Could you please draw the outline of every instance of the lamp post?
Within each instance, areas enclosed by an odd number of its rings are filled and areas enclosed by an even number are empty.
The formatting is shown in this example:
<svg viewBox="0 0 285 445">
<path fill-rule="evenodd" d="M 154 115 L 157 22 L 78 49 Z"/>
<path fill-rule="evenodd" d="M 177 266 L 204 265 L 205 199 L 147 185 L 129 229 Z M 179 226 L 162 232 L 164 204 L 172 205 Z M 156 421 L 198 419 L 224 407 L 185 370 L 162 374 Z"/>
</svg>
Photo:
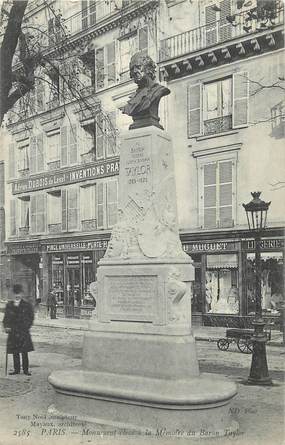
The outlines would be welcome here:
<svg viewBox="0 0 285 445">
<path fill-rule="evenodd" d="M 265 322 L 262 316 L 261 293 L 261 258 L 260 245 L 262 232 L 266 226 L 267 212 L 271 202 L 266 202 L 261 200 L 260 197 L 261 192 L 252 192 L 251 194 L 253 198 L 248 204 L 242 204 L 246 212 L 249 229 L 253 234 L 255 241 L 255 276 L 256 280 L 255 285 L 255 316 L 253 324 L 254 328 L 254 333 L 252 338 L 253 346 L 252 360 L 251 365 L 250 374 L 247 381 L 249 384 L 262 385 L 272 385 L 272 381 L 269 375 L 268 370 L 266 352 L 266 345 L 267 337 L 264 331 Z"/>
</svg>

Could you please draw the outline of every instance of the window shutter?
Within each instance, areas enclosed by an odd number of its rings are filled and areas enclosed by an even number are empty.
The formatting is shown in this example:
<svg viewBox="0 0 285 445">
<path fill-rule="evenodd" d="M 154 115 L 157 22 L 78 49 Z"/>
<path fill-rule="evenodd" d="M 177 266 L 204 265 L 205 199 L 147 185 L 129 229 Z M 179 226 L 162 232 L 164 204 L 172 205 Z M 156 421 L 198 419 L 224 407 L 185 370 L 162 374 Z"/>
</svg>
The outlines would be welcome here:
<svg viewBox="0 0 285 445">
<path fill-rule="evenodd" d="M 115 55 L 115 41 L 114 41 L 112 42 L 106 46 L 107 58 L 107 84 L 110 85 L 116 82 L 116 74 Z"/>
<path fill-rule="evenodd" d="M 89 16 L 90 26 L 96 24 L 96 6 L 97 0 L 90 0 L 89 3 Z"/>
<path fill-rule="evenodd" d="M 35 136 L 31 136 L 30 141 L 30 173 L 33 174 L 37 172 L 37 137 Z"/>
<path fill-rule="evenodd" d="M 68 229 L 71 230 L 76 230 L 78 227 L 79 206 L 79 192 L 78 188 L 73 187 L 68 189 L 68 200 L 67 198 L 68 205 Z"/>
<path fill-rule="evenodd" d="M 108 227 L 112 227 L 117 221 L 117 216 L 118 194 L 118 184 L 117 180 L 112 180 L 107 183 L 107 221 Z"/>
<path fill-rule="evenodd" d="M 11 143 L 10 145 L 9 143 L 9 177 L 10 179 L 15 178 L 15 144 Z"/>
<path fill-rule="evenodd" d="M 187 121 L 188 129 L 188 138 L 201 135 L 202 133 L 202 86 L 201 82 L 196 84 L 188 86 L 188 95 L 187 93 L 188 101 L 188 123 Z"/>
<path fill-rule="evenodd" d="M 96 185 L 96 189 L 97 193 L 96 194 L 97 200 L 96 198 L 97 204 L 97 227 L 99 228 L 103 228 L 104 226 L 104 188 L 105 184 L 102 182 L 98 182 Z"/>
<path fill-rule="evenodd" d="M 214 161 L 214 163 L 206 164 L 204 167 L 204 228 L 209 228 L 216 227 L 217 221 L 216 212 L 217 198 L 217 194 L 216 173 L 217 165 Z"/>
<path fill-rule="evenodd" d="M 104 157 L 104 132 L 103 123 L 104 125 L 103 116 L 101 112 L 97 114 L 96 119 L 96 158 L 99 159 Z"/>
<path fill-rule="evenodd" d="M 248 73 L 246 72 L 233 73 L 233 128 L 243 127 L 248 125 L 249 101 L 249 90 Z"/>
<path fill-rule="evenodd" d="M 219 41 L 223 41 L 231 39 L 232 31 L 232 25 L 227 21 L 226 17 L 231 15 L 231 0 L 222 0 L 219 5 L 221 9 L 220 13 L 219 32 Z"/>
<path fill-rule="evenodd" d="M 62 203 L 62 231 L 66 231 L 68 230 L 67 223 L 67 197 L 68 193 L 66 189 L 62 189 L 61 193 Z"/>
<path fill-rule="evenodd" d="M 16 199 L 11 199 L 10 202 L 10 234 L 11 236 L 16 235 Z"/>
<path fill-rule="evenodd" d="M 230 227 L 233 225 L 232 206 L 232 161 L 225 161 L 223 162 L 219 162 L 219 223 L 220 227 Z"/>
<path fill-rule="evenodd" d="M 76 124 L 72 125 L 71 124 L 70 130 L 69 149 L 69 164 L 76 164 L 77 162 L 77 128 Z"/>
<path fill-rule="evenodd" d="M 36 171 L 39 172 L 43 171 L 44 169 L 44 149 L 43 138 L 43 134 L 41 134 L 36 137 L 37 138 L 36 151 Z"/>
<path fill-rule="evenodd" d="M 114 112 L 108 113 L 109 121 L 108 119 L 107 132 L 107 156 L 113 156 L 117 154 L 116 145 L 116 111 L 112 111 Z"/>
<path fill-rule="evenodd" d="M 30 223 L 31 233 L 37 233 L 37 195 L 33 195 L 32 194 L 30 204 L 31 202 L 31 208 Z"/>
<path fill-rule="evenodd" d="M 67 132 L 68 128 L 69 127 L 65 126 L 61 128 L 61 166 L 66 166 L 68 163 L 68 149 Z"/>
<path fill-rule="evenodd" d="M 205 9 L 205 18 L 206 26 L 205 30 L 206 34 L 206 44 L 209 45 L 215 44 L 217 41 L 217 18 L 216 11 L 213 10 L 212 6 L 207 6 Z"/>
<path fill-rule="evenodd" d="M 39 193 L 36 197 L 36 227 L 37 233 L 44 233 L 46 229 L 46 194 L 44 193 Z"/>
<path fill-rule="evenodd" d="M 148 53 L 148 29 L 145 25 L 145 27 L 139 29 L 138 32 L 138 48 L 143 54 L 147 55 Z"/>
<path fill-rule="evenodd" d="M 95 57 L 95 65 L 96 81 L 95 83 L 96 89 L 100 89 L 104 87 L 104 49 L 102 48 L 100 48 L 96 50 Z"/>
</svg>

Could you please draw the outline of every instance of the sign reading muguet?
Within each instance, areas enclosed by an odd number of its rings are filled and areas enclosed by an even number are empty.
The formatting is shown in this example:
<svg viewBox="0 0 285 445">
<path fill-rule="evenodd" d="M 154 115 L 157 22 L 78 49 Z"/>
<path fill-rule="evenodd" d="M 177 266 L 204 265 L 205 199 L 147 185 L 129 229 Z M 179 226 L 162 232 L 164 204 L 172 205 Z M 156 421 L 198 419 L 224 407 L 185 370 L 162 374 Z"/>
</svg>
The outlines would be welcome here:
<svg viewBox="0 0 285 445">
<path fill-rule="evenodd" d="M 87 167 L 78 166 L 72 169 L 58 171 L 54 173 L 45 173 L 13 182 L 12 187 L 12 193 L 16 194 L 44 189 L 52 187 L 61 186 L 92 179 L 96 179 L 101 177 L 112 176 L 119 173 L 119 160 L 106 161 L 96 164 L 85 166 Z"/>
</svg>

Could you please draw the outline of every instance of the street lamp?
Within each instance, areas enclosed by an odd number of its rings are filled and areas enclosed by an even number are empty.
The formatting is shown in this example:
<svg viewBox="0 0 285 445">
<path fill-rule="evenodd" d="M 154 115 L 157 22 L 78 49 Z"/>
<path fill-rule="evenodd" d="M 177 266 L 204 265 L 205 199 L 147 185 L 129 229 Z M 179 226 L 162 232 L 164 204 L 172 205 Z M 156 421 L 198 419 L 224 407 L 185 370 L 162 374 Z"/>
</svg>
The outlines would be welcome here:
<svg viewBox="0 0 285 445">
<path fill-rule="evenodd" d="M 262 317 L 261 294 L 261 252 L 260 250 L 261 234 L 266 225 L 267 216 L 267 212 L 271 202 L 265 202 L 260 199 L 261 192 L 252 192 L 251 194 L 253 198 L 248 204 L 242 204 L 246 212 L 249 229 L 253 234 L 255 241 L 255 275 L 256 279 L 255 288 L 255 318 L 253 323 L 254 329 L 254 333 L 252 338 L 253 346 L 252 360 L 250 374 L 247 381 L 249 384 L 264 385 L 271 385 L 272 383 L 268 370 L 266 352 L 266 345 L 267 337 L 264 331 L 265 322 Z"/>
</svg>

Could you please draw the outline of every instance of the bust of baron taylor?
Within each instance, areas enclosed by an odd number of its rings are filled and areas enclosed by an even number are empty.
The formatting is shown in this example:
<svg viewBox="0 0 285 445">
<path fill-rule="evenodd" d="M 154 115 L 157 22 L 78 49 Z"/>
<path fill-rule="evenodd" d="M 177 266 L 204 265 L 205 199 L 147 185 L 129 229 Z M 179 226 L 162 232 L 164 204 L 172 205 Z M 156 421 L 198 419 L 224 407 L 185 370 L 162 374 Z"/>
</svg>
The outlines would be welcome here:
<svg viewBox="0 0 285 445">
<path fill-rule="evenodd" d="M 138 86 L 136 91 L 122 110 L 123 113 L 133 117 L 133 122 L 130 126 L 129 129 L 139 128 L 153 125 L 159 128 L 164 129 L 159 123 L 158 111 L 159 103 L 162 97 L 170 93 L 169 89 L 155 82 L 155 74 L 156 66 L 151 58 L 138 52 L 132 56 L 129 66 L 130 68 L 130 76 Z"/>
</svg>

